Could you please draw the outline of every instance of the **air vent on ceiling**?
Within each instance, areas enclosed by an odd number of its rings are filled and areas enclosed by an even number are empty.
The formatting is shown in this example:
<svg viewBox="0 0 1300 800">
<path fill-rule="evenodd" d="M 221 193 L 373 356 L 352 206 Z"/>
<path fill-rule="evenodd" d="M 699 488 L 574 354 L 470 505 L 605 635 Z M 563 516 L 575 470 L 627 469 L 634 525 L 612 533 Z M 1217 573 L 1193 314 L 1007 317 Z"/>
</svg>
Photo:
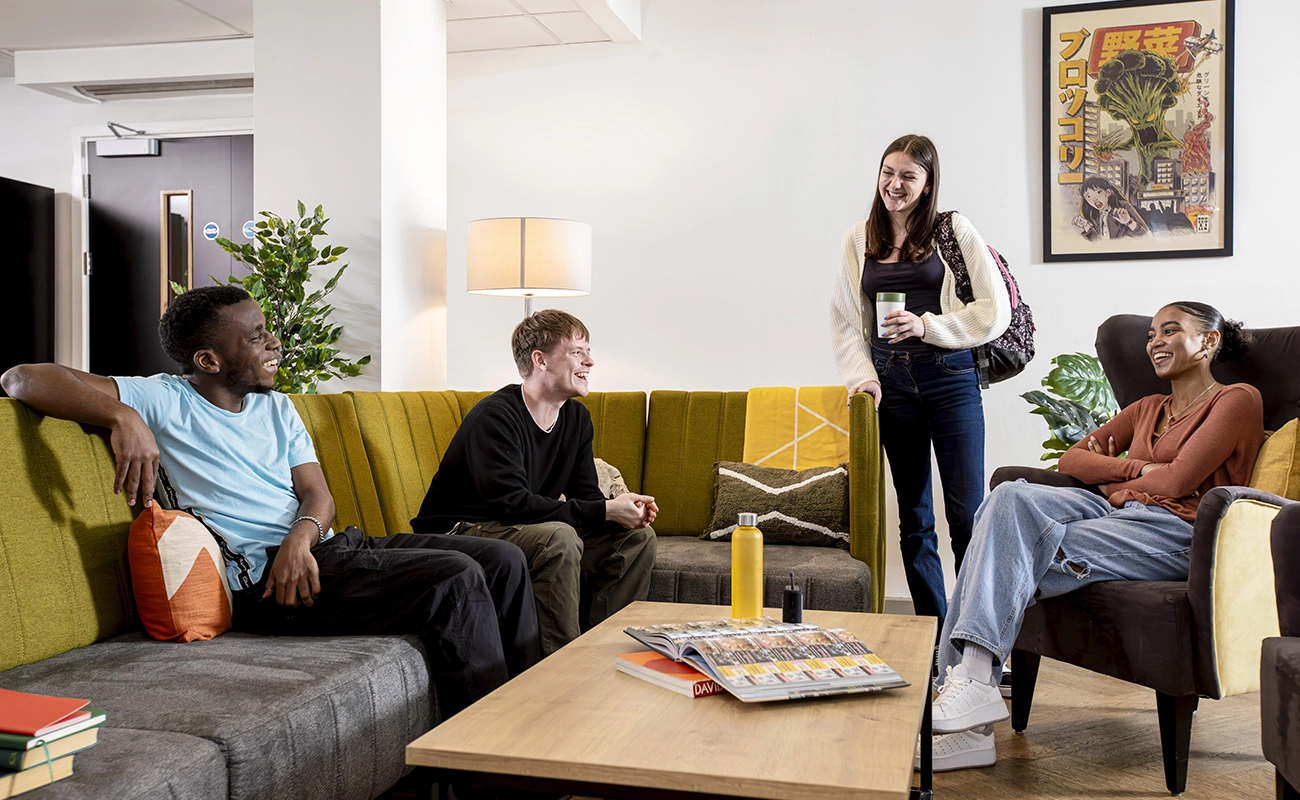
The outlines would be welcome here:
<svg viewBox="0 0 1300 800">
<path fill-rule="evenodd" d="M 254 88 L 254 80 L 250 77 L 224 79 L 167 81 L 139 83 L 117 83 L 74 85 L 75 90 L 85 96 L 99 100 L 108 100 L 150 96 L 154 97 L 177 94 L 224 93 L 250 91 Z"/>
</svg>

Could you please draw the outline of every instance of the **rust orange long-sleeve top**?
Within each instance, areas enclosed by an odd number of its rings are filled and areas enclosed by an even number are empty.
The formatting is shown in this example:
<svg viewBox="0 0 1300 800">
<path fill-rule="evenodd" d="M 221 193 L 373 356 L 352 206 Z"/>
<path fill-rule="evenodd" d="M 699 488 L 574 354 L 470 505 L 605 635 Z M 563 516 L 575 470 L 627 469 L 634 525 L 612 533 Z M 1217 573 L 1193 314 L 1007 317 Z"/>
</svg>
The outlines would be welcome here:
<svg viewBox="0 0 1300 800">
<path fill-rule="evenodd" d="M 1170 402 L 1170 395 L 1150 395 L 1130 405 L 1091 435 L 1105 451 L 1109 438 L 1114 437 L 1117 452 L 1127 451 L 1127 458 L 1117 458 L 1090 452 L 1086 437 L 1061 456 L 1058 470 L 1090 484 L 1110 484 L 1109 503 L 1118 508 L 1130 500 L 1163 507 L 1187 521 L 1194 521 L 1201 497 L 1214 486 L 1247 485 L 1264 438 L 1262 399 L 1257 389 L 1241 382 L 1223 387 L 1201 405 L 1167 426 L 1164 433 L 1157 437 L 1154 430 L 1161 412 Z M 1141 475 L 1141 469 L 1150 462 L 1168 465 Z"/>
</svg>

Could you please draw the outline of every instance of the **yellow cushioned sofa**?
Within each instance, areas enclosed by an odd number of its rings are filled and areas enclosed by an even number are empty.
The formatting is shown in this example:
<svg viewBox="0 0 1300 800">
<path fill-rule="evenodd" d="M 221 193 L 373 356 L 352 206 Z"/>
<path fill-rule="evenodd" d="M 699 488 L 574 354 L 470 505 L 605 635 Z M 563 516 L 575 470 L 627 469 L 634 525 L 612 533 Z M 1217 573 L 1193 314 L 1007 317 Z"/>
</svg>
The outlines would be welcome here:
<svg viewBox="0 0 1300 800">
<path fill-rule="evenodd" d="M 0 688 L 82 698 L 108 713 L 97 746 L 76 755 L 73 775 L 41 790 L 41 798 L 176 797 L 372 798 L 392 786 L 405 771 L 404 747 L 440 720 L 421 645 L 415 636 L 263 637 L 231 632 L 209 641 L 184 644 L 151 641 L 143 632 L 135 611 L 125 545 L 133 511 L 112 489 L 115 467 L 104 432 L 36 414 L 12 399 L 0 401 Z M 654 392 L 594 394 L 585 400 L 593 415 L 596 454 L 620 469 L 629 487 L 655 495 L 663 511 L 655 525 L 660 538 L 651 599 L 728 603 L 727 544 L 696 539 L 709 522 L 714 461 L 741 459 L 746 393 Z M 406 532 L 440 458 L 465 413 L 487 393 L 446 391 L 297 396 L 293 399 L 311 433 L 338 510 L 335 528 L 356 524 L 374 536 Z M 879 610 L 883 600 L 882 469 L 875 415 L 865 397 L 853 406 L 851 550 L 768 546 L 766 603 L 779 607 L 779 587 L 791 569 L 805 582 L 809 607 Z"/>
<path fill-rule="evenodd" d="M 653 495 L 662 511 L 655 523 L 659 553 L 651 585 L 651 600 L 721 604 L 730 603 L 729 547 L 723 543 L 698 540 L 711 518 L 715 462 L 742 459 L 747 393 L 656 391 L 649 395 L 639 392 L 592 393 L 582 400 L 593 416 L 595 455 L 619 469 L 631 491 Z M 353 524 L 374 536 L 407 532 L 447 446 L 466 413 L 489 392 L 446 391 L 432 392 L 368 392 L 294 397 L 315 444 L 338 509 L 337 528 Z M 850 489 L 850 550 L 770 544 L 765 550 L 765 605 L 781 607 L 781 589 L 794 571 L 809 608 L 879 612 L 883 608 L 883 474 L 875 411 L 865 398 L 852 406 Z"/>
</svg>

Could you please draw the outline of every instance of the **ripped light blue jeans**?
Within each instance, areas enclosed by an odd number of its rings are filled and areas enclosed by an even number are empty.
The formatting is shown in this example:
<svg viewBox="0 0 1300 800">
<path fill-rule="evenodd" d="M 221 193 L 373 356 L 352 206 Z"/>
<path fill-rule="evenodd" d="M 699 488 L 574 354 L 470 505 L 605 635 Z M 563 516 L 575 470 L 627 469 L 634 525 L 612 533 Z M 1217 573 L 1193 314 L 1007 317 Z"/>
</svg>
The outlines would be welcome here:
<svg viewBox="0 0 1300 800">
<path fill-rule="evenodd" d="M 958 577 L 940 640 L 939 673 L 961 661 L 964 642 L 973 642 L 993 652 L 995 668 L 1008 657 L 1021 627 L 1024 611 L 1037 600 L 1061 595 L 1095 582 L 1123 580 L 1164 581 L 1187 580 L 1193 525 L 1163 508 L 1129 500 L 1122 508 L 1113 508 L 1104 497 L 1079 489 L 1029 484 L 1022 480 L 1000 484 L 976 511 L 972 538 Z"/>
</svg>

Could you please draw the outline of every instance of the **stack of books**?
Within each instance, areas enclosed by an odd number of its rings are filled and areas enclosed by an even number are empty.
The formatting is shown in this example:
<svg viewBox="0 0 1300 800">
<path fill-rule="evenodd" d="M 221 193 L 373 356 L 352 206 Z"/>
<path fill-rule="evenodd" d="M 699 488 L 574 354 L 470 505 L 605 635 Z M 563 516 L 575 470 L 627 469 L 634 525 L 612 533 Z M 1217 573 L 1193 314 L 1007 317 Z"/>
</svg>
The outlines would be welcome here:
<svg viewBox="0 0 1300 800">
<path fill-rule="evenodd" d="M 86 709 L 87 700 L 39 695 L 0 689 L 0 799 L 11 797 L 72 775 L 74 753 L 96 745 L 99 727 L 105 720 L 105 712 Z"/>
</svg>

